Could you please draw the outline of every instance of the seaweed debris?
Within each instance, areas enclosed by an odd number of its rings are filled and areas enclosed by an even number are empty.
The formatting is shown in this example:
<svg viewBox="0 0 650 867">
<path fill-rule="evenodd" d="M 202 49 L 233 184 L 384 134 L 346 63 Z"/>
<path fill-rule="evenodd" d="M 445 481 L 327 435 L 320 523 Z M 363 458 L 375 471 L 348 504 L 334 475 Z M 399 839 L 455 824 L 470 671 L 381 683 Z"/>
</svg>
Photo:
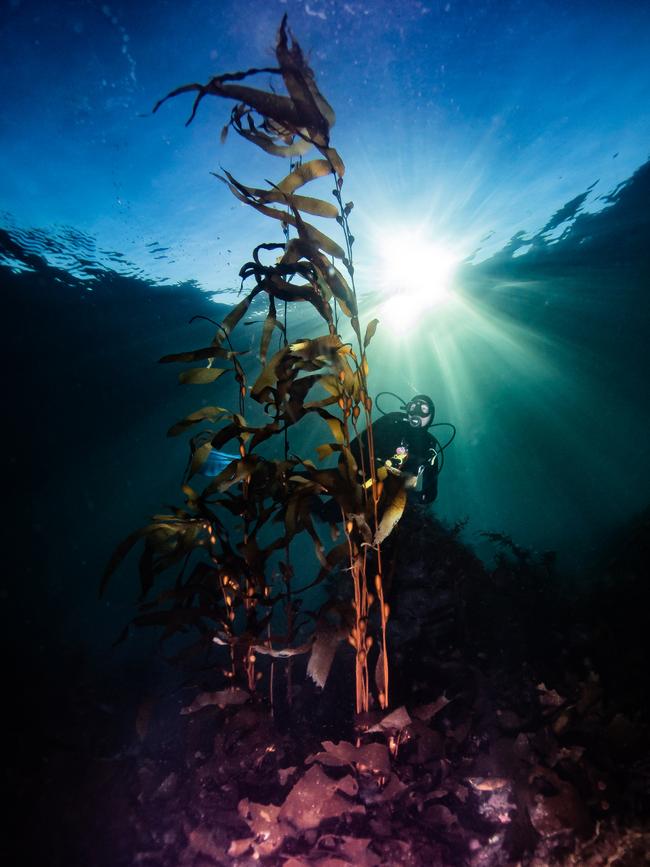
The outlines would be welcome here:
<svg viewBox="0 0 650 867">
<path fill-rule="evenodd" d="M 62 746 L 53 750 L 48 779 L 42 788 L 42 840 L 70 838 L 67 858 L 47 863 L 210 867 L 384 865 L 530 865 L 578 865 L 634 867 L 648 863 L 650 791 L 648 703 L 642 701 L 650 655 L 646 641 L 620 643 L 622 633 L 640 628 L 639 605 L 650 601 L 641 569 L 648 534 L 638 528 L 602 566 L 602 584 L 566 594 L 561 577 L 548 571 L 548 558 L 509 558 L 488 569 L 452 531 L 427 516 L 410 512 L 399 529 L 418 544 L 405 547 L 396 535 L 390 555 L 397 558 L 392 590 L 406 601 L 394 609 L 389 638 L 400 705 L 393 711 L 356 715 L 345 682 L 346 659 L 338 659 L 323 691 L 296 677 L 292 715 L 281 726 L 263 701 L 236 693 L 214 694 L 214 673 L 203 672 L 201 701 L 188 689 L 132 704 L 132 732 L 112 754 L 73 760 Z M 516 587 L 537 585 L 546 577 L 532 603 Z M 613 596 L 617 599 L 617 622 L 604 632 Z"/>
</svg>

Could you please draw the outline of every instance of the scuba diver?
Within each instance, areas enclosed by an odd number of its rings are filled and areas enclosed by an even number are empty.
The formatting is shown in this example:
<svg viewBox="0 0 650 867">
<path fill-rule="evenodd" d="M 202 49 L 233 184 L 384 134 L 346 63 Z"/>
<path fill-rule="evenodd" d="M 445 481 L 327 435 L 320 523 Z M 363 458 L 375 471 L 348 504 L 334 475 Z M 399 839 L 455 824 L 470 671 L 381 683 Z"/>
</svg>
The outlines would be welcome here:
<svg viewBox="0 0 650 867">
<path fill-rule="evenodd" d="M 456 433 L 456 427 L 450 423 L 434 423 L 435 406 L 431 398 L 424 394 L 417 394 L 406 403 L 397 395 L 391 392 L 382 392 L 377 395 L 375 404 L 382 417 L 372 424 L 374 452 L 378 468 L 383 467 L 392 475 L 402 479 L 406 488 L 412 492 L 411 499 L 424 506 L 435 501 L 438 490 L 438 477 L 444 462 L 444 451 L 452 442 Z M 234 461 L 238 460 L 238 455 L 230 454 L 213 449 L 197 473 L 210 479 L 216 476 Z M 363 431 L 349 446 L 357 463 L 361 467 L 361 448 L 368 454 L 367 431 Z M 379 399 L 385 395 L 391 395 L 400 401 L 400 411 L 384 412 L 379 405 Z M 430 427 L 451 427 L 451 436 L 443 446 L 430 431 Z M 323 519 L 335 521 L 338 516 L 338 508 L 332 500 L 331 507 L 322 514 Z M 191 453 L 206 441 L 205 434 L 191 439 Z"/>
<path fill-rule="evenodd" d="M 429 504 L 436 500 L 438 489 L 438 476 L 444 463 L 444 450 L 451 444 L 456 432 L 455 426 L 450 423 L 434 423 L 435 406 L 431 398 L 424 394 L 417 394 L 406 403 L 397 395 L 391 392 L 382 392 L 377 395 L 375 404 L 382 417 L 372 424 L 375 459 L 379 466 L 383 465 L 392 474 L 405 478 L 405 487 L 413 491 L 412 499 L 423 505 Z M 402 411 L 386 413 L 379 407 L 379 399 L 384 395 L 391 395 L 400 401 Z M 443 446 L 430 431 L 431 427 L 447 426 L 452 429 L 451 437 Z M 355 460 L 360 461 L 360 444 L 367 451 L 367 432 L 364 431 L 351 447 Z"/>
</svg>

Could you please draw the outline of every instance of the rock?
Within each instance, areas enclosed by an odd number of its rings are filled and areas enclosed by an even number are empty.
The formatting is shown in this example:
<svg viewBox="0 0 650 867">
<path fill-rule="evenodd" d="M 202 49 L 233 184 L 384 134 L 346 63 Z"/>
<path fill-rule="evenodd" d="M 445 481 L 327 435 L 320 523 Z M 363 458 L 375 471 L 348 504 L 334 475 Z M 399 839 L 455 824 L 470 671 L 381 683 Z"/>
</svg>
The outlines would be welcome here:
<svg viewBox="0 0 650 867">
<path fill-rule="evenodd" d="M 307 772 L 294 786 L 287 797 L 279 812 L 279 819 L 300 830 L 307 830 L 318 827 L 324 819 L 341 817 L 346 813 L 364 813 L 366 809 L 361 805 L 352 803 L 337 793 L 341 790 L 349 790 L 350 777 L 345 777 L 341 780 L 333 780 L 317 765 L 313 765 Z"/>
<path fill-rule="evenodd" d="M 574 831 L 579 835 L 586 835 L 590 832 L 592 823 L 582 800 L 574 787 L 548 768 L 536 767 L 529 777 L 531 788 L 528 810 L 531 823 L 537 832 L 543 837 L 551 837 L 567 831 Z"/>
</svg>

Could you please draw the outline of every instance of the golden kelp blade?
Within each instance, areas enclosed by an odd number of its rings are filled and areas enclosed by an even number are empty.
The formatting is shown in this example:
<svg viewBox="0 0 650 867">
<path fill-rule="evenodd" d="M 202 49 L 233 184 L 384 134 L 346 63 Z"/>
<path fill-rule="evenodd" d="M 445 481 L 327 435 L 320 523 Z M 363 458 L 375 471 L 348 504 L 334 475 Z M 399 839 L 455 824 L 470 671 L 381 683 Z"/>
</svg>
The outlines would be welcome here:
<svg viewBox="0 0 650 867">
<path fill-rule="evenodd" d="M 276 317 L 276 309 L 273 294 L 269 299 L 269 310 L 264 322 L 260 343 L 260 350 L 259 355 L 261 363 L 265 366 L 268 351 L 273 331 L 277 327 L 284 333 L 284 328 L 278 321 Z"/>
<path fill-rule="evenodd" d="M 261 402 L 265 402 L 267 395 L 267 390 L 275 386 L 282 374 L 286 362 L 290 353 L 289 347 L 284 347 L 275 353 L 267 363 L 252 386 L 251 389 L 251 397 Z"/>
<path fill-rule="evenodd" d="M 242 460 L 234 461 L 228 466 L 217 476 L 210 483 L 203 492 L 203 496 L 215 493 L 223 493 L 231 487 L 249 476 L 255 467 L 255 462 L 250 455 Z"/>
<path fill-rule="evenodd" d="M 276 185 L 279 191 L 286 194 L 290 194 L 300 187 L 312 180 L 332 173 L 332 169 L 330 164 L 327 160 L 319 159 L 314 159 L 299 166 Z"/>
<path fill-rule="evenodd" d="M 373 337 L 376 332 L 377 327 L 379 323 L 379 320 L 375 318 L 369 322 L 367 327 L 364 339 L 364 349 L 366 349 Z"/>
<path fill-rule="evenodd" d="M 245 198 L 248 204 L 259 204 L 276 203 L 285 204 L 289 207 L 325 218 L 336 218 L 339 214 L 338 208 L 330 202 L 312 197 L 297 195 L 284 191 L 278 186 L 274 185 L 268 190 L 246 186 L 238 181 L 228 172 L 224 170 L 225 174 L 230 182 Z M 214 175 L 223 180 L 219 175 Z"/>
<path fill-rule="evenodd" d="M 243 192 L 239 183 L 227 172 L 223 172 L 227 175 L 228 180 L 220 175 L 214 174 L 227 185 L 235 197 L 254 208 L 260 213 L 296 228 L 302 238 L 312 242 L 325 253 L 341 260 L 345 258 L 345 252 L 337 243 L 310 224 L 296 218 L 295 214 L 269 207 Z"/>
<path fill-rule="evenodd" d="M 192 91 L 197 93 L 191 113 L 185 125 L 190 124 L 194 118 L 199 105 L 203 98 L 209 94 L 233 99 L 246 105 L 263 115 L 294 128 L 308 127 L 311 116 L 309 106 L 296 102 L 288 97 L 246 86 L 227 83 L 237 78 L 241 78 L 261 71 L 278 72 L 277 69 L 258 70 L 253 69 L 243 73 L 226 74 L 212 78 L 207 84 L 192 83 L 176 88 L 156 103 L 153 109 L 154 114 L 167 99 Z M 322 137 L 316 135 L 314 142 Z"/>
<path fill-rule="evenodd" d="M 317 630 L 307 668 L 307 674 L 319 687 L 323 688 L 328 678 L 335 655 L 340 642 L 346 639 L 350 628 L 325 624 L 320 624 Z"/>
<path fill-rule="evenodd" d="M 207 442 L 195 449 L 192 455 L 189 471 L 187 477 L 188 480 L 194 476 L 206 461 L 212 450 L 211 442 Z"/>
<path fill-rule="evenodd" d="M 207 367 L 195 368 L 179 373 L 179 382 L 183 384 L 206 384 L 216 381 L 220 376 L 226 372 L 226 369 Z"/>
<path fill-rule="evenodd" d="M 229 414 L 227 410 L 223 408 L 215 406 L 208 406 L 200 409 L 190 414 L 186 417 L 175 424 L 168 430 L 167 435 L 171 437 L 186 431 L 190 427 L 202 421 L 208 420 L 213 421 L 220 415 L 225 414 Z"/>
<path fill-rule="evenodd" d="M 289 348 L 292 354 L 304 360 L 326 364 L 335 364 L 338 360 L 339 354 L 343 348 L 341 338 L 337 335 L 326 335 L 318 338 L 308 339 L 302 339 L 290 344 Z"/>
<path fill-rule="evenodd" d="M 316 84 L 313 72 L 305 62 L 300 46 L 293 38 L 289 48 L 287 40 L 287 16 L 285 12 L 279 29 L 276 50 L 276 55 L 287 90 L 294 101 L 302 106 L 307 106 L 311 124 L 305 124 L 311 126 L 322 135 L 322 141 L 313 136 L 314 143 L 329 147 L 329 131 L 335 122 L 335 115 L 333 110 L 320 92 Z"/>
<path fill-rule="evenodd" d="M 228 127 L 267 152 L 285 157 L 304 153 L 314 146 L 321 153 L 263 189 L 244 185 L 225 170 L 218 176 L 236 198 L 282 225 L 285 243 L 259 244 L 239 273 L 243 283 L 253 277 L 255 286 L 218 325 L 211 346 L 166 356 L 162 360 L 194 363 L 179 376 L 183 383 L 214 382 L 224 371 L 215 366 L 222 357 L 232 365 L 237 386 L 238 412 L 209 407 L 195 411 L 171 426 L 171 436 L 206 421 L 208 429 L 193 439 L 189 476 L 200 470 L 209 453 L 234 440 L 239 455 L 199 493 L 184 483 L 185 505 L 125 542 L 116 554 L 119 559 L 138 538 L 145 537 L 140 572 L 143 598 L 159 574 L 178 563 L 174 586 L 145 608 L 137 623 L 164 625 L 167 636 L 195 625 L 206 635 L 215 635 L 211 620 L 222 630 L 230 647 L 242 650 L 250 693 L 262 673 L 255 670 L 254 651 L 284 658 L 313 648 L 307 672 L 321 685 L 325 683 L 336 642 L 321 635 L 301 648 L 291 648 L 297 637 L 291 601 L 346 562 L 358 604 L 342 632 L 343 638 L 356 636 L 357 711 L 369 709 L 368 653 L 374 638 L 365 635 L 371 595 L 362 591 L 368 586 L 366 545 L 377 544 L 391 532 L 404 510 L 406 493 L 388 488 L 381 501 L 375 489 L 371 498 L 360 484 L 374 456 L 361 463 L 349 443 L 362 411 L 369 413 L 367 348 L 376 330 L 376 319 L 362 333 L 358 317 L 348 216 L 353 206 L 342 199 L 344 164 L 328 139 L 336 116 L 322 94 L 297 42 L 289 32 L 285 15 L 278 32 L 276 51 L 278 67 L 213 76 L 206 84 L 187 84 L 164 98 L 192 92 L 195 97 L 189 124 L 205 95 L 234 99 Z M 230 334 L 241 322 L 254 299 L 264 291 L 268 296 L 268 313 L 262 325 L 259 350 L 262 367 L 249 393 L 247 373 L 230 343 Z M 291 454 L 287 430 L 310 413 L 318 413 L 329 426 L 331 442 L 319 447 L 320 457 L 336 454 L 337 465 L 323 470 Z M 277 319 L 277 301 L 308 303 L 325 319 L 328 334 L 312 339 L 287 340 L 286 329 Z M 321 567 L 316 580 L 293 588 L 289 545 L 293 536 L 308 533 Z M 313 501 L 326 496 L 344 521 L 345 541 L 326 554 L 313 522 L 320 513 Z M 282 77 L 288 96 L 249 87 L 243 80 L 263 72 Z M 286 604 L 287 635 L 265 641 L 265 630 L 278 602 Z M 346 242 L 340 244 L 305 221 L 305 214 L 337 220 Z M 382 707 L 388 702 L 385 625 L 389 613 L 380 588 L 384 684 L 379 686 Z M 332 176 L 334 203 L 302 192 L 307 183 Z M 285 550 L 287 563 L 280 563 L 285 593 L 270 583 L 267 575 L 270 555 Z M 337 336 L 339 310 L 347 317 L 359 343 L 359 357 Z M 244 400 L 250 396 L 261 404 L 269 422 L 258 427 L 246 424 Z M 277 445 L 283 437 L 284 461 L 262 458 L 252 451 L 267 441 Z M 276 327 L 284 336 L 285 347 L 268 359 Z M 280 536 L 258 534 L 258 530 L 280 524 Z M 272 266 L 262 261 L 261 251 L 275 251 Z M 389 501 L 378 526 L 376 504 Z M 349 284 L 332 260 L 340 259 L 348 273 Z M 189 553 L 203 554 L 202 562 L 189 566 Z M 320 385 L 325 389 L 308 402 L 311 390 Z M 241 661 L 238 653 L 232 655 L 233 673 Z M 238 537 L 231 516 L 244 535 Z M 298 237 L 289 240 L 290 226 Z M 284 649 L 272 650 L 277 640 Z M 371 471 L 371 485 L 379 476 Z"/>
<path fill-rule="evenodd" d="M 374 542 L 375 545 L 379 544 L 385 540 L 390 534 L 402 516 L 407 500 L 407 495 L 406 491 L 403 487 L 399 487 L 396 492 L 393 498 L 385 509 L 375 535 Z"/>
</svg>

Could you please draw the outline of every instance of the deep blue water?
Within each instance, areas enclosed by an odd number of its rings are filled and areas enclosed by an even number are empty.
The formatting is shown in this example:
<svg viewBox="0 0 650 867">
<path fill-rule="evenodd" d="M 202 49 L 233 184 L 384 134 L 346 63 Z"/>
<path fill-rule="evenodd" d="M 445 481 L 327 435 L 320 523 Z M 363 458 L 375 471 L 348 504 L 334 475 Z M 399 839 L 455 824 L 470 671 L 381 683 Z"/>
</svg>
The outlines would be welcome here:
<svg viewBox="0 0 650 867">
<path fill-rule="evenodd" d="M 647 505 L 650 488 L 649 193 L 650 18 L 647 4 L 475 3 L 229 3 L 206 13 L 202 4 L 125 4 L 12 2 L 3 31 L 3 105 L 0 129 L 1 281 L 5 314 L 9 513 L 14 525 L 5 593 L 14 626 L 44 660 L 56 645 L 102 655 L 133 610 L 135 565 L 121 573 L 105 600 L 97 601 L 98 578 L 115 543 L 165 503 L 177 500 L 187 445 L 164 437 L 168 427 L 197 404 L 158 357 L 200 344 L 191 315 L 224 315 L 211 299 L 231 302 L 239 266 L 268 231 L 261 219 L 237 206 L 207 173 L 221 164 L 252 183 L 282 170 L 230 138 L 220 150 L 217 136 L 230 108 L 214 102 L 185 130 L 188 105 L 174 102 L 153 118 L 146 114 L 155 100 L 176 84 L 269 61 L 275 28 L 285 9 L 339 118 L 333 138 L 347 165 L 363 316 L 370 318 L 392 290 L 374 282 L 382 238 L 419 233 L 455 252 L 452 305 L 425 312 L 400 336 L 385 316 L 373 345 L 374 391 L 430 392 L 440 419 L 455 422 L 459 433 L 447 460 L 434 512 L 450 523 L 468 517 L 465 539 L 490 556 L 480 531 L 504 532 L 534 550 L 557 550 L 562 570 L 584 577 L 612 538 Z M 309 449 L 325 435 L 308 429 L 294 446 Z M 296 337 L 314 324 L 295 311 Z M 215 404 L 229 398 L 226 384 L 215 389 Z M 427 259 L 419 263 L 426 289 Z"/>
</svg>

